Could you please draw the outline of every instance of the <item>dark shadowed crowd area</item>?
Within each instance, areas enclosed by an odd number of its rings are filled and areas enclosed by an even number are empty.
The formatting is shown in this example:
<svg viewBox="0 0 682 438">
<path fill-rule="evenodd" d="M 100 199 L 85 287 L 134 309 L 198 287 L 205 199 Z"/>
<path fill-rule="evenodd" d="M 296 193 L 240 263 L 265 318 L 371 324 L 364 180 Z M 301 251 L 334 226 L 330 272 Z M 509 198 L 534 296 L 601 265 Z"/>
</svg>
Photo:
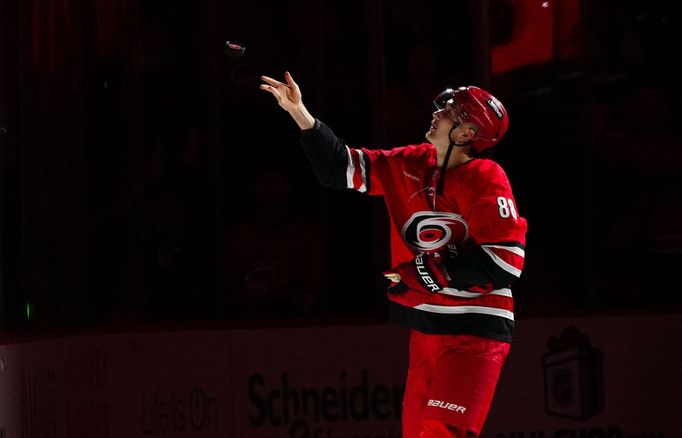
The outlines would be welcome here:
<svg viewBox="0 0 682 438">
<path fill-rule="evenodd" d="M 35 329 L 197 322 L 282 325 L 315 324 L 330 321 L 385 321 L 386 315 L 385 283 L 381 274 L 390 266 L 388 217 L 380 199 L 319 186 L 299 145 L 299 129 L 269 94 L 259 90 L 261 74 L 281 78 L 287 69 L 294 75 L 310 113 L 332 127 L 347 144 L 358 147 L 383 148 L 422 143 L 432 117 L 434 96 L 447 86 L 478 85 L 490 90 L 505 104 L 510 116 L 510 130 L 491 156 L 506 169 L 521 213 L 528 221 L 525 271 L 514 289 L 517 318 L 681 311 L 676 279 L 682 260 L 682 137 L 676 125 L 680 98 L 680 17 L 667 2 L 478 0 L 271 1 L 110 0 L 0 1 L 0 328 Z M 246 48 L 242 58 L 227 57 L 223 50 L 226 40 L 241 42 Z"/>
</svg>

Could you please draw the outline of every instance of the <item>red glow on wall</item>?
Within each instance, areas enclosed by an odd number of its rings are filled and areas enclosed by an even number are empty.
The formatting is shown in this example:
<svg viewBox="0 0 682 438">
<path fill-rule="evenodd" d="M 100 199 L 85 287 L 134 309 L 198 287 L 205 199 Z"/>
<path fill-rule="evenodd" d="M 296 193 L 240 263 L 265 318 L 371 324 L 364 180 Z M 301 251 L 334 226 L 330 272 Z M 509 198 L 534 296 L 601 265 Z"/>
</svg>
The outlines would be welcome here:
<svg viewBox="0 0 682 438">
<path fill-rule="evenodd" d="M 575 58 L 579 50 L 579 43 L 576 32 L 580 19 L 580 6 L 578 1 L 572 0 L 563 1 L 559 0 L 550 1 L 534 0 L 507 0 L 505 5 L 508 12 L 506 16 L 499 18 L 503 21 L 510 21 L 511 33 L 505 40 L 493 46 L 491 55 L 492 73 L 497 74 L 507 72 L 520 67 L 549 62 L 553 60 L 569 61 Z M 493 26 L 497 25 L 493 20 Z"/>
</svg>

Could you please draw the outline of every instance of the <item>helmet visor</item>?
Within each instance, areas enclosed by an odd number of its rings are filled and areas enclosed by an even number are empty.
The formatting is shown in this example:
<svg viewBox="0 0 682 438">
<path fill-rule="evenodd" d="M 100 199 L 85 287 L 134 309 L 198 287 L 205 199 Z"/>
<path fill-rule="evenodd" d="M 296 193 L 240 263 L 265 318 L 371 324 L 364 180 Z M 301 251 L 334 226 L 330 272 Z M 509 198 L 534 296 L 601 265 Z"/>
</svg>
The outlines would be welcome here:
<svg viewBox="0 0 682 438">
<path fill-rule="evenodd" d="M 465 122 L 468 118 L 468 115 L 456 97 L 457 91 L 452 89 L 448 88 L 436 96 L 433 101 L 434 104 L 437 109 L 444 112 L 450 118 L 461 123 Z"/>
</svg>

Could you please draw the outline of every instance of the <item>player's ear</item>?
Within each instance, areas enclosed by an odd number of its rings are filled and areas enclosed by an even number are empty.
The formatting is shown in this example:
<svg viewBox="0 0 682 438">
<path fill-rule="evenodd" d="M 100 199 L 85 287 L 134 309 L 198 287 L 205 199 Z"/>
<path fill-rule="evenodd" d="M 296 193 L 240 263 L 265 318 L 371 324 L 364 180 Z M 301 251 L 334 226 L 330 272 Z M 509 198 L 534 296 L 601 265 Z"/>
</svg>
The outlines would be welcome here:
<svg viewBox="0 0 682 438">
<path fill-rule="evenodd" d="M 473 139 L 477 133 L 477 129 L 474 127 L 467 127 L 464 132 L 463 135 L 465 141 L 469 141 Z"/>
<path fill-rule="evenodd" d="M 477 133 L 477 128 L 473 125 L 468 126 L 461 126 L 461 129 L 457 133 L 453 132 L 451 135 L 451 139 L 460 144 L 465 143 L 471 141 L 475 137 Z"/>
</svg>

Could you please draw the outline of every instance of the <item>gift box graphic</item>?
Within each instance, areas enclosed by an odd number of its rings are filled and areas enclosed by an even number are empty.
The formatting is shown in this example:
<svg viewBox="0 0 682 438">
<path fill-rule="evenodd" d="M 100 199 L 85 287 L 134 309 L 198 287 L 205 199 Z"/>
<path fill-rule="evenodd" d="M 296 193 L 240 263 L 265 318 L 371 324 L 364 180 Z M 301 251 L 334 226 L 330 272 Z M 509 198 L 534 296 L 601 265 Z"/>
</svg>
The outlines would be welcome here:
<svg viewBox="0 0 682 438">
<path fill-rule="evenodd" d="M 572 326 L 563 330 L 559 338 L 552 336 L 548 341 L 547 346 L 549 350 L 542 358 L 544 371 L 546 412 L 552 415 L 582 420 L 593 416 L 604 410 L 603 356 L 602 352 L 592 347 L 588 337 L 576 327 Z"/>
</svg>

